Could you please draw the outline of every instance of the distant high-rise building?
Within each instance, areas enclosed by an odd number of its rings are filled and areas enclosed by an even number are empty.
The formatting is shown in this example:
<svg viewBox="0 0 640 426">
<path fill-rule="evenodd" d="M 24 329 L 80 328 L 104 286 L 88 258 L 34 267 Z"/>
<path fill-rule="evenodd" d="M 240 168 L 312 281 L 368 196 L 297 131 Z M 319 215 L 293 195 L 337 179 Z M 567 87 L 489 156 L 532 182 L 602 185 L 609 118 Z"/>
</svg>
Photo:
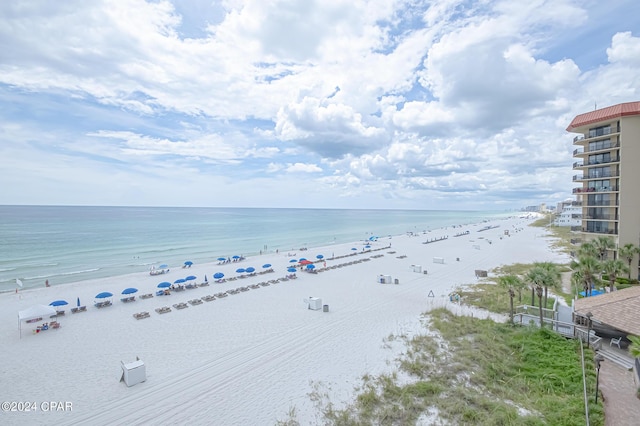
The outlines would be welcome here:
<svg viewBox="0 0 640 426">
<path fill-rule="evenodd" d="M 582 225 L 576 230 L 582 233 L 582 241 L 594 240 L 598 235 L 610 235 L 619 248 L 628 243 L 639 246 L 640 240 L 640 102 L 630 102 L 599 109 L 576 116 L 568 126 L 567 131 L 582 134 L 575 137 L 573 144 L 579 147 L 572 154 L 577 161 L 572 166 L 579 173 L 573 176 L 573 181 L 582 185 L 573 190 L 582 204 Z M 632 264 L 631 277 L 638 277 L 639 263 L 637 254 Z"/>
</svg>

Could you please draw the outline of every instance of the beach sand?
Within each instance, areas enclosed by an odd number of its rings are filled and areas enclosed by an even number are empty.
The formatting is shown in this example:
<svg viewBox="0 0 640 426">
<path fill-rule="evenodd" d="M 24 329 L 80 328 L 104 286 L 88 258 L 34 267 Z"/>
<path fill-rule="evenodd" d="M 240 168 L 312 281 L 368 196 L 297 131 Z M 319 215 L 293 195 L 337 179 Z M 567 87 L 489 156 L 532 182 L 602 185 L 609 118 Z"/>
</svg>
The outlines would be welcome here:
<svg viewBox="0 0 640 426">
<path fill-rule="evenodd" d="M 153 276 L 143 273 L 0 294 L 0 336 L 3 348 L 0 357 L 0 400 L 29 403 L 30 412 L 0 412 L 2 424 L 170 424 L 269 425 L 286 418 L 292 408 L 301 424 L 321 423 L 309 395 L 319 382 L 337 405 L 348 403 L 363 374 L 378 374 L 395 370 L 394 360 L 403 349 L 400 342 L 386 342 L 388 336 L 420 332 L 420 315 L 431 307 L 445 305 L 453 288 L 476 282 L 475 269 L 489 270 L 500 265 L 541 261 L 568 262 L 568 256 L 549 249 L 551 239 L 543 229 L 527 226 L 533 220 L 516 217 L 457 228 L 438 229 L 425 234 L 382 237 L 371 244 L 371 252 L 363 252 L 363 241 L 298 251 L 294 257 L 312 260 L 322 253 L 328 267 L 364 259 L 371 259 L 318 273 L 298 272 L 296 280 L 284 281 L 178 310 L 171 305 L 288 275 L 289 258 L 286 253 L 268 253 L 231 264 L 197 264 L 188 269 L 174 268 L 167 275 Z M 36 324 L 22 324 L 22 338 L 18 332 L 18 311 L 62 298 L 69 302 L 66 315 L 58 318 L 62 327 L 32 334 Z M 195 275 L 201 283 L 206 273 L 210 286 L 129 303 L 120 302 L 120 291 L 135 286 L 142 293 L 155 293 L 157 283 Z M 129 387 L 119 381 L 122 373 L 121 362 L 131 363 L 138 357 L 146 364 L 146 382 Z M 216 271 L 233 278 L 236 268 L 253 266 L 259 272 L 263 264 L 270 263 L 275 272 L 223 283 L 213 283 L 212 276 Z M 93 305 L 95 295 L 103 291 L 114 293 L 113 306 L 97 309 Z M 309 310 L 305 299 L 318 296 L 329 311 Z M 70 314 L 78 296 L 88 311 Z M 390 275 L 398 284 L 380 284 L 379 275 Z M 145 310 L 151 317 L 137 321 L 132 314 Z M 160 315 L 154 308 L 172 306 L 172 312 Z M 477 230 L 489 225 L 500 226 L 483 232 Z M 447 236 L 444 240 L 426 244 L 422 242 Z M 434 263 L 434 257 L 444 258 L 444 263 Z M 418 264 L 429 273 L 416 272 Z M 469 235 L 453 236 L 468 229 Z"/>
</svg>

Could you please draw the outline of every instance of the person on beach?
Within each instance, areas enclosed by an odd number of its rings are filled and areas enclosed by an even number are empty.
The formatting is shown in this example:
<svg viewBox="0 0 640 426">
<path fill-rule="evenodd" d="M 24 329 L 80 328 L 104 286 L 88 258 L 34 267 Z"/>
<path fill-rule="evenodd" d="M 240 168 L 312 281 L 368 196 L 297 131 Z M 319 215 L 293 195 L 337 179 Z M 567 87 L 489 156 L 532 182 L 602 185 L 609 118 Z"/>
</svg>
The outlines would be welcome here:
<svg viewBox="0 0 640 426">
<path fill-rule="evenodd" d="M 50 287 L 48 279 L 46 280 L 45 281 L 45 285 L 46 287 Z"/>
</svg>

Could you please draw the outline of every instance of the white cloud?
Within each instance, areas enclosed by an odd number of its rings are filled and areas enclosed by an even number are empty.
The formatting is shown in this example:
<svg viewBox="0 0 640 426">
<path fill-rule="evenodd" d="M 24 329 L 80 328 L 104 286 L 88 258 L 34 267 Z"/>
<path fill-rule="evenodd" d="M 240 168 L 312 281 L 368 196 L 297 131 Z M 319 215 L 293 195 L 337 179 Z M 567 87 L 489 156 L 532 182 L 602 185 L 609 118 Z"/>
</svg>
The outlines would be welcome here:
<svg viewBox="0 0 640 426">
<path fill-rule="evenodd" d="M 323 171 L 320 167 L 314 164 L 294 163 L 296 164 L 290 164 L 287 168 L 286 166 L 286 171 L 290 173 L 317 173 Z"/>
<path fill-rule="evenodd" d="M 465 208 L 492 208 L 495 204 L 528 205 L 571 190 L 571 137 L 563 130 L 576 114 L 598 107 L 639 99 L 640 39 L 614 20 L 597 21 L 601 6 L 566 0 L 537 0 L 521 3 L 504 0 L 416 2 L 412 0 L 377 1 L 229 0 L 214 3 L 129 0 L 85 2 L 71 0 L 63 2 L 5 2 L 0 5 L 0 117 L 0 185 L 8 189 L 0 203 L 154 203 L 162 187 L 175 192 L 187 186 L 237 204 L 344 206 L 393 199 L 395 206 L 423 208 L 425 199 Z M 601 61 L 581 72 L 574 58 L 594 45 L 591 39 L 558 40 L 569 33 L 599 36 Z M 295 191 L 301 173 L 322 184 L 312 198 L 273 195 L 280 191 Z M 211 204 L 211 198 L 182 191 L 179 196 L 181 204 Z M 617 13 L 635 2 L 629 1 L 610 6 Z"/>
</svg>

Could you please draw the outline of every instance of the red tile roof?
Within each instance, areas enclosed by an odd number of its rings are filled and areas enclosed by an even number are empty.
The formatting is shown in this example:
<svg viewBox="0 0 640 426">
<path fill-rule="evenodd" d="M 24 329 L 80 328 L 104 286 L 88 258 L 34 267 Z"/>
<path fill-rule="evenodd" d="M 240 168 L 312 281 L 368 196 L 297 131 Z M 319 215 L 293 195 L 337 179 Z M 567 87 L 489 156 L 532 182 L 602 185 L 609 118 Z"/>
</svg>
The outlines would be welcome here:
<svg viewBox="0 0 640 426">
<path fill-rule="evenodd" d="M 574 129 L 587 125 L 625 116 L 640 115 L 640 101 L 632 102 L 619 104 L 609 107 L 578 115 L 573 120 L 566 130 L 570 132 L 574 131 Z"/>
</svg>

